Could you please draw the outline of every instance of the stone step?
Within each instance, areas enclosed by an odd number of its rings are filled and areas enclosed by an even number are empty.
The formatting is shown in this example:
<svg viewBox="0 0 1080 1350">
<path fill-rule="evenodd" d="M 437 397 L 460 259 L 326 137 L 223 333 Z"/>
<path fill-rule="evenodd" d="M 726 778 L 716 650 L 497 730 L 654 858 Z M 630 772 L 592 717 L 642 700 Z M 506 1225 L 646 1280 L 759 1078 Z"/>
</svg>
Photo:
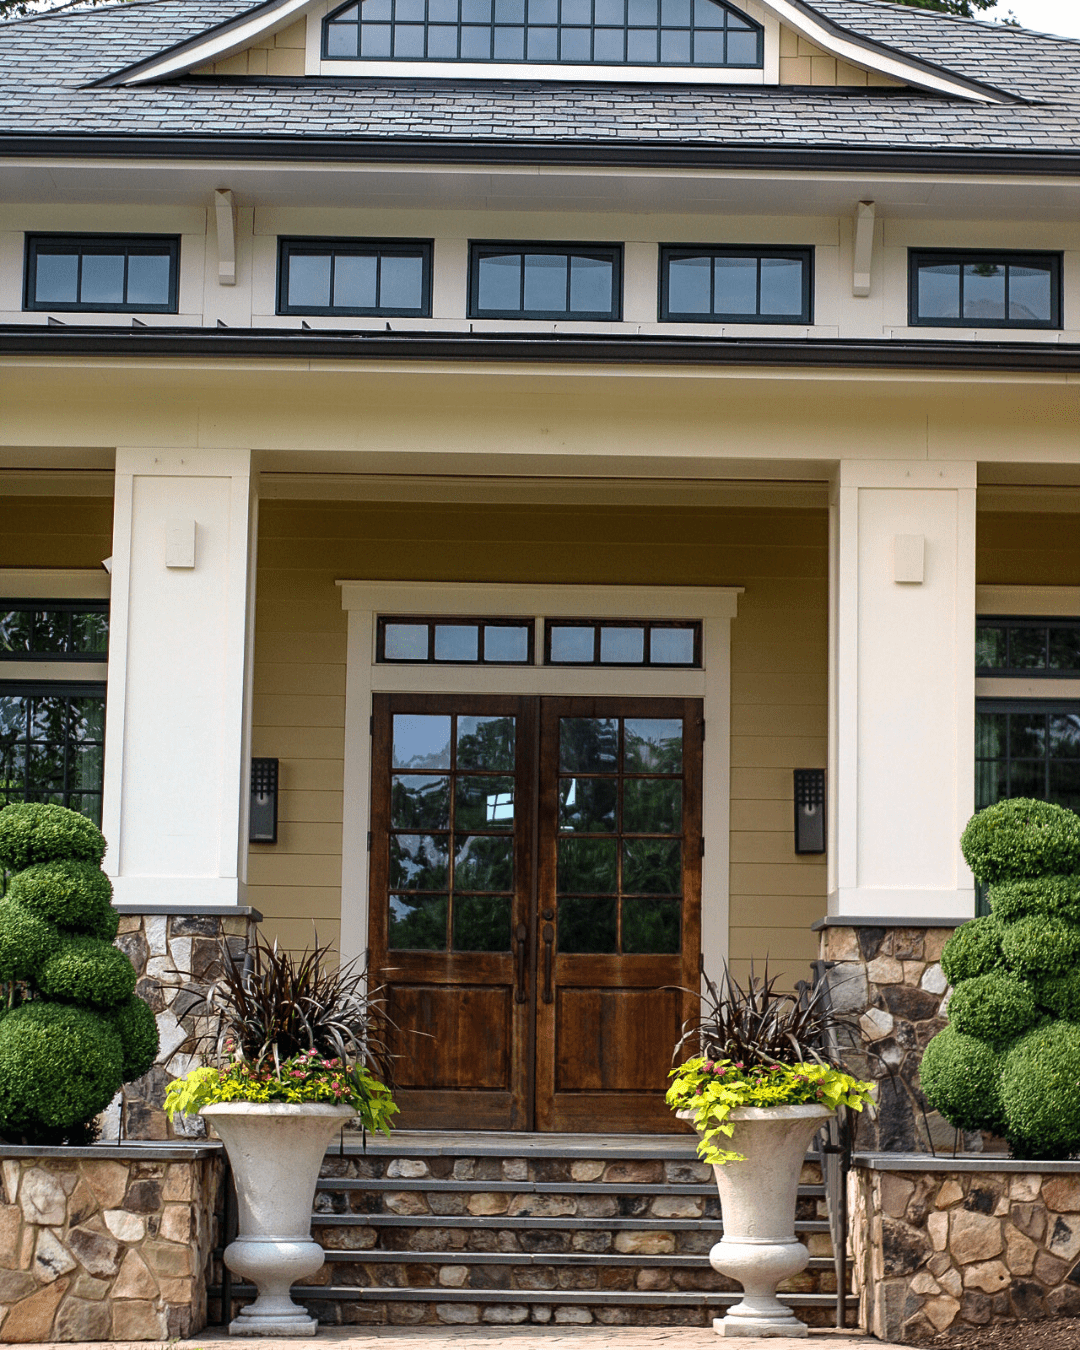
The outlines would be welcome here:
<svg viewBox="0 0 1080 1350">
<path fill-rule="evenodd" d="M 396 1192 L 469 1193 L 512 1193 L 550 1195 L 610 1195 L 651 1196 L 675 1194 L 689 1196 L 718 1197 L 715 1182 L 695 1183 L 620 1184 L 616 1182 L 541 1182 L 525 1181 L 406 1179 L 373 1179 L 321 1177 L 317 1183 L 317 1192 L 368 1191 L 374 1193 Z M 825 1198 L 824 1185 L 808 1184 L 799 1187 L 799 1197 Z"/>
<path fill-rule="evenodd" d="M 326 1262 L 337 1264 L 355 1263 L 366 1264 L 389 1263 L 404 1265 L 472 1265 L 591 1266 L 610 1265 L 635 1269 L 656 1267 L 686 1269 L 710 1269 L 708 1255 L 680 1254 L 647 1255 L 615 1253 L 548 1253 L 392 1250 L 367 1249 L 356 1251 L 327 1250 Z M 811 1257 L 807 1270 L 832 1270 L 834 1265 L 832 1256 Z"/>
<path fill-rule="evenodd" d="M 510 1215 L 455 1215 L 360 1213 L 339 1214 L 316 1212 L 311 1219 L 316 1229 L 351 1227 L 390 1228 L 492 1229 L 550 1231 L 555 1230 L 585 1230 L 658 1232 L 701 1231 L 707 1223 L 709 1232 L 719 1237 L 723 1227 L 720 1221 L 699 1218 L 601 1217 Z M 795 1221 L 795 1233 L 829 1233 L 829 1223 L 824 1219 Z"/>
</svg>

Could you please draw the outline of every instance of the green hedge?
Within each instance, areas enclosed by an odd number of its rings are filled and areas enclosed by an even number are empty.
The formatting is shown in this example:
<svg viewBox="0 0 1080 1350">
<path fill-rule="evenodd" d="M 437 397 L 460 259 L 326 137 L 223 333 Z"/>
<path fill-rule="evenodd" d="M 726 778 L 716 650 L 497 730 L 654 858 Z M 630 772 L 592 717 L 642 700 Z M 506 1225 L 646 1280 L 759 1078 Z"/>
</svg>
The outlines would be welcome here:
<svg viewBox="0 0 1080 1350">
<path fill-rule="evenodd" d="M 118 931 L 119 915 L 112 905 L 112 886 L 108 877 L 94 864 L 84 861 L 63 859 L 32 866 L 17 874 L 9 884 L 8 897 L 64 930 L 96 937 L 111 943 Z"/>
<path fill-rule="evenodd" d="M 1005 1124 L 1001 1095 L 1001 1059 L 997 1052 L 983 1041 L 964 1035 L 950 1025 L 931 1040 L 924 1054 L 920 1067 L 921 1086 L 930 1103 L 954 1126 L 963 1130 L 989 1129 L 996 1133 L 1004 1134 Z"/>
<path fill-rule="evenodd" d="M 1026 982 L 1005 970 L 996 970 L 963 982 L 955 989 L 948 1007 L 949 1023 L 962 1035 L 987 1042 L 994 1048 L 1002 1046 L 1032 1028 L 1040 1017 L 1033 990 Z"/>
<path fill-rule="evenodd" d="M 977 813 L 966 826 L 961 841 L 962 852 L 977 880 L 992 884 L 1014 879 L 1080 871 L 1080 817 L 1065 808 L 1033 799 L 1013 798 L 993 805 Z"/>
<path fill-rule="evenodd" d="M 1039 878 L 1003 881 L 988 888 L 988 898 L 993 915 L 998 921 L 1006 922 L 1032 914 L 1042 914 L 1062 918 L 1071 922 L 1080 923 L 1080 874 L 1050 875 Z"/>
<path fill-rule="evenodd" d="M 1062 976 L 1075 967 L 1080 958 L 1080 928 L 1063 920 L 1044 915 L 1027 915 L 1003 926 L 1002 937 L 1002 950 L 1009 968 L 1019 973 L 1039 977 Z"/>
<path fill-rule="evenodd" d="M 17 1007 L 0 1021 L 0 1134 L 17 1136 L 81 1125 L 105 1109 L 122 1082 L 123 1055 L 120 1038 L 107 1018 L 80 1007 L 35 1001 Z"/>
<path fill-rule="evenodd" d="M 154 1015 L 147 1003 L 133 994 L 126 1002 L 111 1010 L 109 1016 L 120 1039 L 123 1055 L 123 1082 L 131 1082 L 147 1073 L 155 1061 L 159 1046 L 159 1033 Z"/>
<path fill-rule="evenodd" d="M 956 985 L 963 980 L 986 974 L 1004 964 L 1002 945 L 1002 927 L 994 916 L 983 916 L 962 924 L 944 946 L 941 957 L 942 969 L 950 984 Z"/>
<path fill-rule="evenodd" d="M 91 821 L 75 812 L 53 804 L 15 803 L 0 810 L 0 865 L 12 872 L 17 872 L 35 864 L 62 858 L 83 860 L 100 867 L 106 851 L 106 841 L 100 831 Z"/>
<path fill-rule="evenodd" d="M 57 947 L 37 972 L 37 984 L 42 993 L 51 998 L 68 1002 L 86 1004 L 97 1009 L 111 1010 L 128 1001 L 135 992 L 136 974 L 129 959 L 116 948 L 96 938 L 82 936 L 62 937 Z"/>
<path fill-rule="evenodd" d="M 0 860 L 14 872 L 0 906 L 0 1073 L 0 1134 L 11 1142 L 35 1145 L 93 1142 L 96 1118 L 124 1083 L 144 1075 L 157 1057 L 158 1027 L 149 1007 L 135 995 L 136 973 L 128 957 L 112 944 L 120 925 L 108 877 L 99 869 L 106 843 L 95 825 L 76 813 L 53 805 L 17 804 L 0 810 Z"/>
<path fill-rule="evenodd" d="M 1080 1150 L 1080 1024 L 1055 1021 L 1034 1029 L 1014 1044 L 1005 1059 L 1002 1075 L 1001 1097 L 1006 1123 L 1005 1133 L 1015 1156 L 1045 1159 L 1065 1159 Z"/>
</svg>

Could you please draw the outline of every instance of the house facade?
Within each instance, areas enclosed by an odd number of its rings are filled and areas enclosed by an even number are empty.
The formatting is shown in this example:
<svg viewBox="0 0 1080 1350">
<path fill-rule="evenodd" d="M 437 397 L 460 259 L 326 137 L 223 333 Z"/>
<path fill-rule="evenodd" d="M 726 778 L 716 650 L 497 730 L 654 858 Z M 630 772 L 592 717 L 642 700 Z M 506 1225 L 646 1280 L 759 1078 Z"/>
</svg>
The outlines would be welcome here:
<svg viewBox="0 0 1080 1350">
<path fill-rule="evenodd" d="M 138 0 L 0 24 L 0 776 L 6 800 L 58 800 L 101 821 L 118 904 L 167 1034 L 163 1075 L 190 1050 L 176 990 L 199 977 L 199 944 L 260 915 L 263 934 L 293 948 L 328 941 L 347 959 L 366 954 L 400 1026 L 416 1030 L 399 1073 L 406 1125 L 452 1130 L 669 1131 L 661 1095 L 671 1051 L 701 972 L 768 963 L 787 983 L 810 977 L 822 919 L 847 967 L 870 963 L 854 1003 L 889 1060 L 937 1021 L 944 987 L 932 953 L 904 951 L 894 934 L 951 931 L 980 903 L 957 842 L 973 809 L 1012 794 L 1080 803 L 1080 44 L 866 0 L 361 0 Z"/>
</svg>

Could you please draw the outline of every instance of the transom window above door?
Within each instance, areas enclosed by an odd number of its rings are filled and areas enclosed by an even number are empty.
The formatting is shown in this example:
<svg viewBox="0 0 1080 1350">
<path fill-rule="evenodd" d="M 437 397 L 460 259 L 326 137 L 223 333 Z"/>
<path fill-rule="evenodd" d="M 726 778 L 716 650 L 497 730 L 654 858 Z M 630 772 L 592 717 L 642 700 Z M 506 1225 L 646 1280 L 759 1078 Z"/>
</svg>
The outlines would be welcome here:
<svg viewBox="0 0 1080 1350">
<path fill-rule="evenodd" d="M 735 8 L 710 0 L 365 0 L 343 6 L 328 17 L 324 26 L 323 59 L 331 61 L 452 61 L 503 64 L 618 65 L 759 68 L 763 65 L 764 34 L 761 27 Z"/>
<path fill-rule="evenodd" d="M 375 660 L 379 664 L 535 665 L 537 618 L 396 616 L 379 615 L 377 620 Z M 701 669 L 702 665 L 701 621 L 572 618 L 543 620 L 542 664 L 548 666 L 601 666 L 641 668 Z"/>
</svg>

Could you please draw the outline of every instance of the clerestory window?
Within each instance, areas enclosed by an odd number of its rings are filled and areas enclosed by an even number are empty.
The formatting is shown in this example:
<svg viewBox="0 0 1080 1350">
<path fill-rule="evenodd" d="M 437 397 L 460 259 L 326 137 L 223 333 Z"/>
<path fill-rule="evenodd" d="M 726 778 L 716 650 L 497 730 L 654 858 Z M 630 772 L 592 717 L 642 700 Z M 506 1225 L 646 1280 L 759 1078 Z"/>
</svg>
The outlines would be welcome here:
<svg viewBox="0 0 1080 1350">
<path fill-rule="evenodd" d="M 585 64 L 761 68 L 763 64 L 763 28 L 741 12 L 716 0 L 365 0 L 343 6 L 327 17 L 324 28 L 323 59 L 351 61 L 445 61 L 540 64 Z"/>
</svg>

